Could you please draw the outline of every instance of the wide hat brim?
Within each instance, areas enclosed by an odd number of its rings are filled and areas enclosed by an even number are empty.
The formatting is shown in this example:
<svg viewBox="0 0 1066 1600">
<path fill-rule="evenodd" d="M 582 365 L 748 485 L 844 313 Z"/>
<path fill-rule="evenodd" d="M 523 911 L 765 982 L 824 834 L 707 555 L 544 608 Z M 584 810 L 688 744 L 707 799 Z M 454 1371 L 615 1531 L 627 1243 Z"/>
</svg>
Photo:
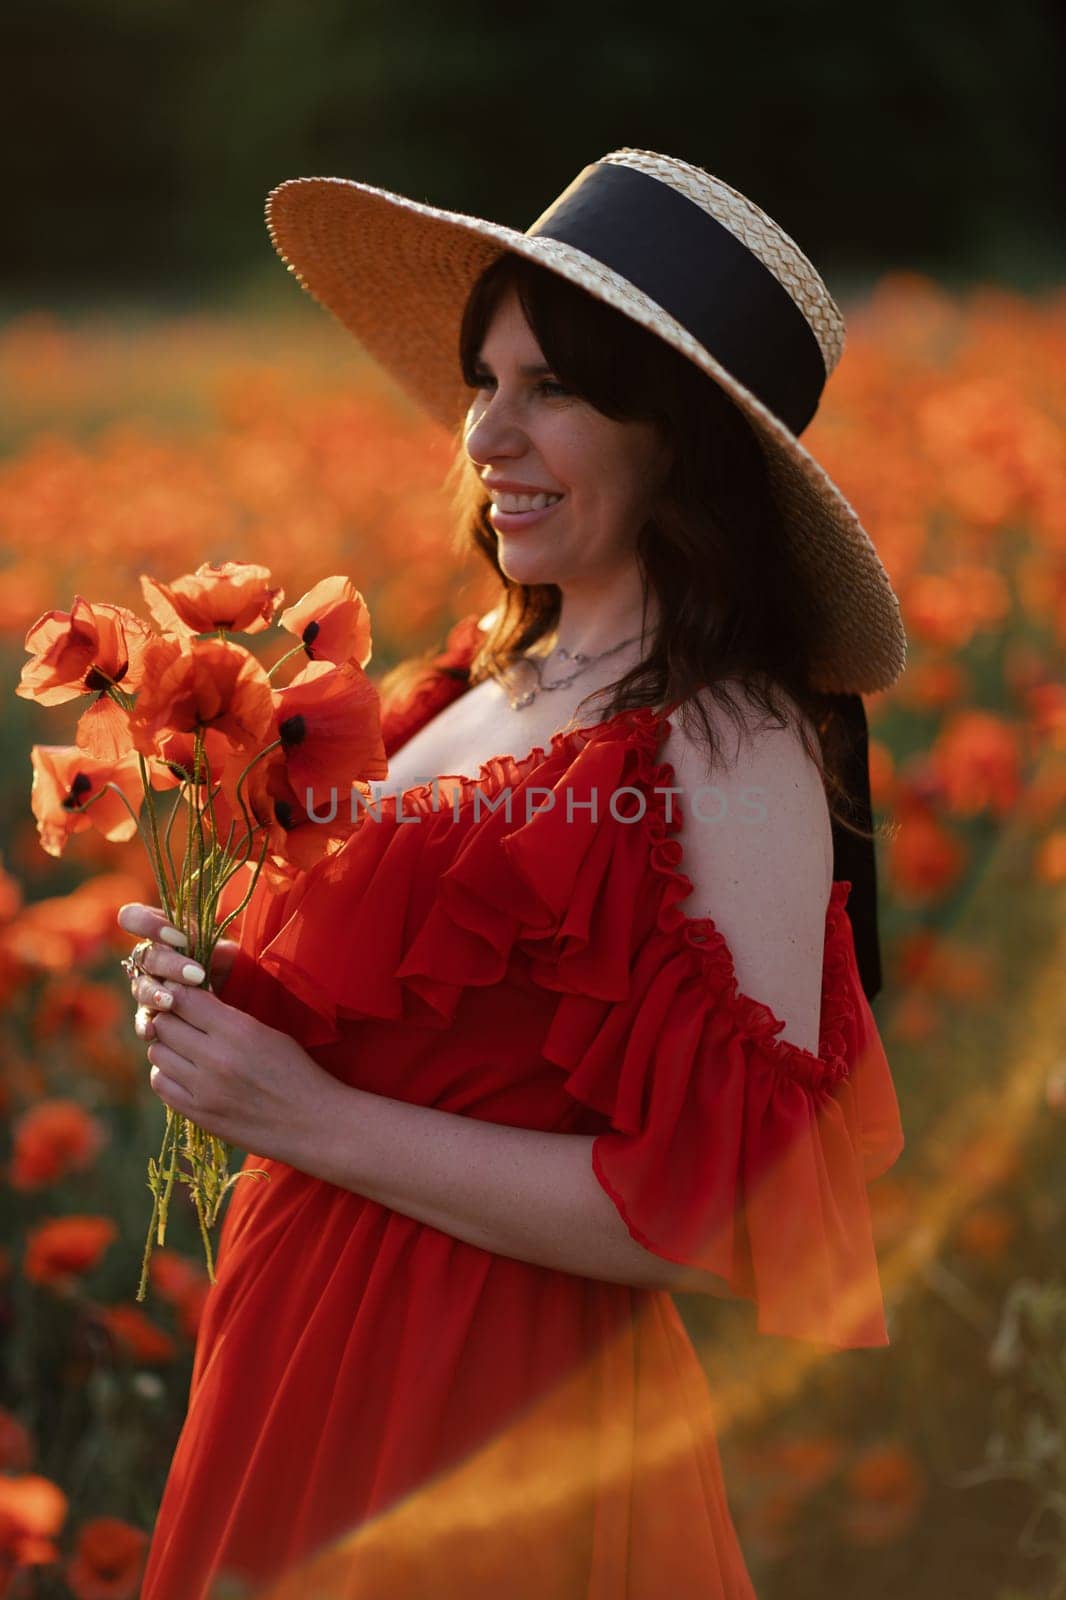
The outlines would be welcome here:
<svg viewBox="0 0 1066 1600">
<path fill-rule="evenodd" d="M 274 247 L 304 290 L 339 320 L 415 402 L 452 433 L 461 425 L 475 392 L 463 380 L 459 362 L 459 328 L 469 293 L 484 268 L 506 250 L 540 263 L 641 324 L 687 356 L 724 389 L 749 420 L 765 455 L 771 489 L 784 517 L 804 583 L 801 603 L 810 608 L 811 636 L 817 641 L 808 676 L 812 689 L 830 693 L 870 693 L 889 688 L 905 670 L 907 647 L 899 600 L 873 544 L 847 499 L 793 433 L 680 323 L 647 294 L 585 252 L 565 242 L 423 203 L 377 187 L 344 178 L 311 177 L 287 180 L 269 193 L 265 218 Z"/>
</svg>

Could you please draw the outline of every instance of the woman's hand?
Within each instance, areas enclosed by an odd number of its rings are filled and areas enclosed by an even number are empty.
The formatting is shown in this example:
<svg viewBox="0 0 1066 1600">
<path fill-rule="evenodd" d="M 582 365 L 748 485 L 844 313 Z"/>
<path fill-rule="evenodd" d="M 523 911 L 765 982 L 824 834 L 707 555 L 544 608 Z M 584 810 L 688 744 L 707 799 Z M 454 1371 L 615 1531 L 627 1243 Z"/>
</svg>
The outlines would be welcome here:
<svg viewBox="0 0 1066 1600">
<path fill-rule="evenodd" d="M 168 922 L 161 908 L 135 902 L 121 906 L 116 919 L 125 931 L 154 941 L 140 962 L 146 972 L 134 976 L 130 983 L 131 993 L 138 1004 L 134 1025 L 138 1038 L 153 1039 L 153 1012 L 161 1008 L 169 1008 L 171 1001 L 159 979 L 175 983 L 200 984 L 205 980 L 203 968 L 183 954 L 188 938 Z M 210 972 L 212 988 L 216 994 L 220 993 L 230 973 L 239 947 L 236 941 L 222 938 L 212 953 Z M 194 967 L 196 971 L 184 976 L 185 967 Z"/>
<path fill-rule="evenodd" d="M 196 986 L 199 980 L 181 976 L 188 958 L 161 938 L 167 922 L 159 909 L 135 903 L 122 907 L 117 917 L 122 928 L 143 937 L 159 936 L 143 959 L 149 973 L 136 976 L 130 985 L 139 1003 L 135 1032 L 149 1040 L 150 1085 L 164 1103 L 206 1131 L 246 1151 L 299 1166 L 320 1138 L 331 1114 L 333 1099 L 344 1087 L 314 1061 L 294 1039 L 227 1004 L 219 996 Z"/>
</svg>

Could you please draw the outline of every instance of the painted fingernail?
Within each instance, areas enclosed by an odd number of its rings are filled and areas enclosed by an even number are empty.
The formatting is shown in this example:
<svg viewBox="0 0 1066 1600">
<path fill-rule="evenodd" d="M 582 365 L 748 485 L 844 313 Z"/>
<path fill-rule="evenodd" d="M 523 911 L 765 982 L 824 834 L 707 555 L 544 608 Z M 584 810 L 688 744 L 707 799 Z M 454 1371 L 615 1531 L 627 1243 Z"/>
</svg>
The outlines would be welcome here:
<svg viewBox="0 0 1066 1600">
<path fill-rule="evenodd" d="M 183 966 L 181 974 L 183 980 L 190 982 L 202 982 L 206 976 L 205 969 L 197 963 L 193 962 L 189 962 Z"/>
<path fill-rule="evenodd" d="M 161 939 L 171 945 L 180 948 L 188 943 L 187 935 L 169 925 L 164 925 L 160 928 L 159 935 Z"/>
<path fill-rule="evenodd" d="M 153 1004 L 161 1008 L 170 1008 L 173 1004 L 173 995 L 167 990 L 160 989 L 153 992 Z"/>
</svg>

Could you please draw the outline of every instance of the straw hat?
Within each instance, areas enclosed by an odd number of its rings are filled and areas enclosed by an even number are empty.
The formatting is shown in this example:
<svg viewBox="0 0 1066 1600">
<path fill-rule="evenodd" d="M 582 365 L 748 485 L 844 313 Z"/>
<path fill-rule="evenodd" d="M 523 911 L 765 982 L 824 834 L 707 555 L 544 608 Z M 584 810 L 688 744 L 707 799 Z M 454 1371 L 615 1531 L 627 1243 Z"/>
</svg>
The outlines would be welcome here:
<svg viewBox="0 0 1066 1600">
<path fill-rule="evenodd" d="M 795 242 L 758 206 L 717 177 L 681 159 L 626 147 L 587 165 L 524 233 L 488 220 L 442 209 L 354 180 L 324 177 L 289 179 L 269 193 L 266 220 L 274 247 L 302 287 L 338 318 L 414 400 L 451 432 L 460 425 L 473 397 L 459 366 L 459 328 L 470 289 L 484 268 L 506 250 L 540 263 L 621 312 L 691 359 L 726 391 L 750 423 L 765 455 L 771 486 L 806 582 L 802 602 L 812 608 L 817 649 L 810 676 L 812 688 L 831 693 L 865 693 L 889 688 L 905 670 L 906 640 L 897 597 L 873 544 L 848 501 L 797 438 L 815 414 L 821 394 L 845 347 L 844 321 L 823 280 Z"/>
</svg>

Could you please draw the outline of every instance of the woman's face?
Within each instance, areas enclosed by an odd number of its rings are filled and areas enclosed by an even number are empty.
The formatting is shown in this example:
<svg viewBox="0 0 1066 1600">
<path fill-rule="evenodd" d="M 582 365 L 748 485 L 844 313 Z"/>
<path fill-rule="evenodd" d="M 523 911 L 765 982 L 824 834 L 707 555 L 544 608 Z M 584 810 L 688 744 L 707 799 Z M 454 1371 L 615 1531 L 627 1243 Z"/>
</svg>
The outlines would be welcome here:
<svg viewBox="0 0 1066 1600">
<path fill-rule="evenodd" d="M 669 459 L 659 431 L 652 423 L 612 420 L 556 383 L 523 313 L 516 291 L 511 290 L 498 306 L 483 343 L 477 368 L 478 390 L 466 418 L 463 444 L 494 502 L 488 516 L 498 535 L 498 558 L 503 571 L 515 582 L 571 584 L 606 578 L 632 558 L 637 537 Z M 508 495 L 502 485 L 521 485 L 528 495 L 539 492 L 562 496 L 553 505 L 525 516 L 507 515 Z"/>
</svg>

